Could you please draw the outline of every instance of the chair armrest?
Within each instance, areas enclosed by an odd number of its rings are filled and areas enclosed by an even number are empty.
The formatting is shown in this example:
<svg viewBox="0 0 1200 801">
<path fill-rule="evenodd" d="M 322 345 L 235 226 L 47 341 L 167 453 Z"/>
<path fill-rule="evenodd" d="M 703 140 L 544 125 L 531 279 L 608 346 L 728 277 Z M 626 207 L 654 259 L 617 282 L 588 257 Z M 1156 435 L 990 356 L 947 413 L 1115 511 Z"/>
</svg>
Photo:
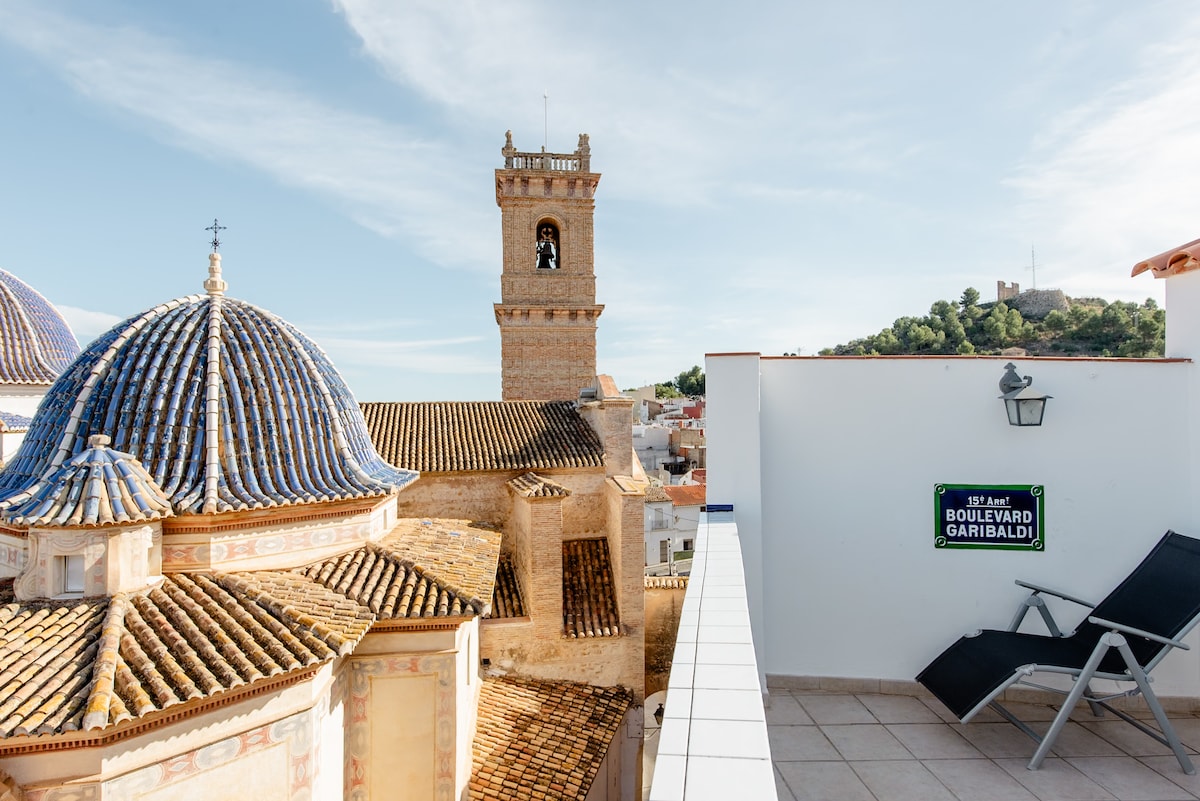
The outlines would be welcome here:
<svg viewBox="0 0 1200 801">
<path fill-rule="evenodd" d="M 1148 639 L 1166 645 L 1185 650 L 1190 650 L 1190 646 L 1179 640 L 1174 640 L 1143 630 L 1093 616 L 1089 616 L 1087 621 L 1115 631 Z"/>
<path fill-rule="evenodd" d="M 1044 593 L 1090 608 L 1095 608 L 1096 604 L 1084 600 L 1055 590 L 1030 583 L 1019 580 L 1013 582 L 1018 586 L 1031 590 L 1035 593 Z"/>
</svg>

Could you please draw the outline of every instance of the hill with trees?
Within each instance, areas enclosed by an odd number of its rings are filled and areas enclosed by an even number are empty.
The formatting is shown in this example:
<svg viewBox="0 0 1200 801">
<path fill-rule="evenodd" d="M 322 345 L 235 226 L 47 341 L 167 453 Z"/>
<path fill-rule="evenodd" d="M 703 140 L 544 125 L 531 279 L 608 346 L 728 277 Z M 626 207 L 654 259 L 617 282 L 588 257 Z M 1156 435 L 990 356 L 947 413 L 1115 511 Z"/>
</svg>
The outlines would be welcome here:
<svg viewBox="0 0 1200 801">
<path fill-rule="evenodd" d="M 1007 348 L 1023 348 L 1029 355 L 1052 356 L 1093 356 L 1156 357 L 1164 354 L 1165 313 L 1152 298 L 1141 304 L 1092 298 L 1066 298 L 1066 310 L 1052 310 L 1040 320 L 1025 319 L 1019 311 L 1003 302 L 980 304 L 978 290 L 967 288 L 958 301 L 940 300 L 932 304 L 929 315 L 921 317 L 902 317 L 878 333 L 820 351 L 820 355 L 890 355 L 999 354 Z"/>
</svg>

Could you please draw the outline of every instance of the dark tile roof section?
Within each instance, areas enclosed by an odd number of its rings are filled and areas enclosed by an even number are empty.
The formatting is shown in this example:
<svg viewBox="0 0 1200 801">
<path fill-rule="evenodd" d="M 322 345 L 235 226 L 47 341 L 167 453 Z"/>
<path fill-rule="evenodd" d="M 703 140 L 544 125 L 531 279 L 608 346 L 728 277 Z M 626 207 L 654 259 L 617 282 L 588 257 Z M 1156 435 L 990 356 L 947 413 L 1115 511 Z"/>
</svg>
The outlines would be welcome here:
<svg viewBox="0 0 1200 801">
<path fill-rule="evenodd" d="M 469 471 L 497 471 L 595 467 L 603 466 L 603 446 L 598 436 L 571 402 L 555 401 L 367 403 L 361 405 L 371 439 L 381 456 L 393 465 L 426 473 L 445 473 Z"/>
<path fill-rule="evenodd" d="M 510 480 L 507 484 L 512 491 L 524 497 L 565 497 L 570 495 L 572 491 L 550 479 L 532 472 L 527 472 Z"/>
<path fill-rule="evenodd" d="M 563 613 L 564 635 L 570 638 L 619 636 L 621 632 L 616 600 L 616 592 L 607 538 L 602 537 L 563 541 Z"/>
<path fill-rule="evenodd" d="M 515 618 L 527 616 L 519 584 L 512 560 L 506 555 L 501 555 L 497 569 L 492 607 L 488 617 L 495 619 Z"/>
<path fill-rule="evenodd" d="M 471 797 L 491 801 L 526 799 L 585 799 L 633 701 L 628 691 L 622 688 L 603 688 L 574 683 L 495 678 L 482 681 L 477 730 L 473 746 L 472 775 L 469 784 Z"/>
</svg>

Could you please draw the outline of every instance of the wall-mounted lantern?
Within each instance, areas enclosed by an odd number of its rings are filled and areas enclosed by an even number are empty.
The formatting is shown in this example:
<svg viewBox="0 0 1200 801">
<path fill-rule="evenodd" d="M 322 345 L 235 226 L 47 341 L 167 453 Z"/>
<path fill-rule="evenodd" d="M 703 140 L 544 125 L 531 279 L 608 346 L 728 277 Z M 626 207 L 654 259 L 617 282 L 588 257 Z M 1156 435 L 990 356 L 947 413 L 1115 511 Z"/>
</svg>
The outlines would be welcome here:
<svg viewBox="0 0 1200 801">
<path fill-rule="evenodd" d="M 1052 396 L 1031 389 L 1032 379 L 1029 375 L 1022 378 L 1017 375 L 1014 363 L 1009 363 L 1005 366 L 1006 372 L 999 383 L 1009 423 L 1014 426 L 1041 426 L 1046 403 Z"/>
</svg>

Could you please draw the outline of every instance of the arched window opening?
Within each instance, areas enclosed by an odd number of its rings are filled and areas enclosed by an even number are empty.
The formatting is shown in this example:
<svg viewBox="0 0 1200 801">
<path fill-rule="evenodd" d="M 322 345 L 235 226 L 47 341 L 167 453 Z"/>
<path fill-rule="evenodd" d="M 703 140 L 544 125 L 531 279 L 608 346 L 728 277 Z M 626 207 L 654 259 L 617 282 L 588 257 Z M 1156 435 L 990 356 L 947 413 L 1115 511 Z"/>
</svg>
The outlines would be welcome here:
<svg viewBox="0 0 1200 801">
<path fill-rule="evenodd" d="M 537 225 L 537 238 L 535 248 L 537 269 L 559 269 L 561 265 L 561 252 L 558 226 L 550 220 L 544 220 Z"/>
</svg>

